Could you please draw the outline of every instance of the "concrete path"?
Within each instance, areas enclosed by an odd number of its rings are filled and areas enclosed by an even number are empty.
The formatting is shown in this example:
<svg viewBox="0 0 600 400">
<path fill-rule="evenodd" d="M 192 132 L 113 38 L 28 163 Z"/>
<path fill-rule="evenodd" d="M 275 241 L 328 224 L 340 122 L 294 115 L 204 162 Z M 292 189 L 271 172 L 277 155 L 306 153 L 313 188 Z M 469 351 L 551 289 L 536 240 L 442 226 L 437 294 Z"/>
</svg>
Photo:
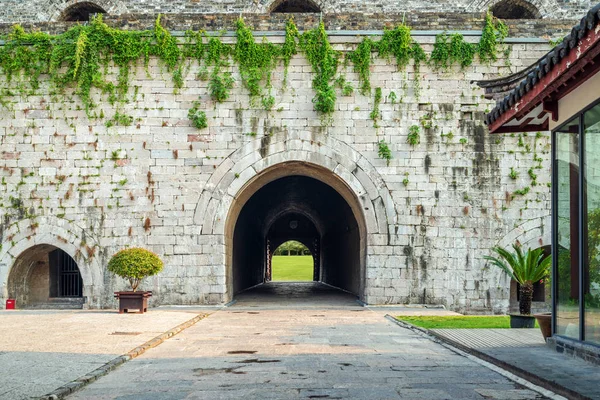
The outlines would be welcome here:
<svg viewBox="0 0 600 400">
<path fill-rule="evenodd" d="M 319 285 L 309 284 L 300 285 L 268 285 L 242 294 L 234 306 L 214 313 L 158 347 L 133 360 L 69 397 L 75 399 L 285 399 L 536 399 L 542 396 L 514 383 L 503 376 L 410 330 L 402 328 L 384 318 L 382 314 L 359 306 L 351 295 Z M 328 298 L 325 304 L 317 300 Z"/>
<path fill-rule="evenodd" d="M 560 353 L 546 346 L 540 331 L 536 329 L 436 329 L 430 330 L 433 334 L 449 342 L 475 354 L 481 355 L 486 359 L 495 364 L 501 366 L 534 382 L 549 387 L 555 387 L 557 391 L 574 398 L 600 399 L 600 367 L 589 362 Z"/>
<path fill-rule="evenodd" d="M 2 310 L 0 314 L 0 399 L 17 400 L 41 396 L 100 367 L 104 364 L 182 323 L 191 319 L 198 314 L 198 310 L 183 309 L 174 311 L 156 309 L 144 314 L 120 314 L 116 311 L 94 311 L 72 310 L 55 311 L 41 310 Z"/>
</svg>

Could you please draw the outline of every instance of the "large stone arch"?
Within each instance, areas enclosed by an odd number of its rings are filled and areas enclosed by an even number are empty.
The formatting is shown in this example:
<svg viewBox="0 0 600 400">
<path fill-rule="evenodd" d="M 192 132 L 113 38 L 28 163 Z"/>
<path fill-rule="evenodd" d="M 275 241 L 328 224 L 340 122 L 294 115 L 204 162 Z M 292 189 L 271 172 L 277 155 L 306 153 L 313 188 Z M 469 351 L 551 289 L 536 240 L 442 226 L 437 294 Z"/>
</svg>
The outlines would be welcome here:
<svg viewBox="0 0 600 400">
<path fill-rule="evenodd" d="M 83 282 L 83 296 L 88 298 L 85 307 L 96 308 L 101 307 L 101 301 L 103 285 L 102 269 L 99 257 L 95 254 L 98 247 L 96 243 L 88 237 L 85 242 L 71 230 L 72 224 L 66 220 L 50 216 L 41 216 L 34 219 L 26 219 L 12 225 L 3 232 L 4 241 L 0 253 L 0 302 L 3 306 L 8 295 L 7 290 L 8 280 L 12 267 L 19 256 L 34 246 L 41 245 L 50 245 L 64 251 L 77 262 Z"/>
<path fill-rule="evenodd" d="M 356 219 L 362 227 L 361 236 L 361 251 L 362 273 L 366 271 L 366 261 L 370 246 L 389 240 L 395 229 L 397 214 L 391 195 L 382 178 L 371 163 L 362 155 L 347 144 L 326 135 L 317 135 L 309 131 L 297 132 L 283 132 L 251 141 L 241 147 L 224 160 L 216 169 L 204 187 L 195 210 L 194 221 L 200 235 L 214 236 L 215 250 L 223 262 L 225 278 L 227 285 L 224 301 L 232 299 L 231 272 L 233 230 L 242 207 L 258 188 L 279 178 L 295 174 L 311 177 L 321 181 L 335 189 L 351 207 Z M 363 286 L 360 290 L 361 297 L 365 290 Z"/>
<path fill-rule="evenodd" d="M 124 1 L 120 0 L 68 0 L 66 1 L 50 1 L 47 12 L 48 14 L 48 20 L 52 22 L 60 21 L 66 10 L 67 10 L 76 5 L 90 3 L 104 10 L 108 14 L 112 14 L 117 15 L 127 13 L 127 8 Z"/>
<path fill-rule="evenodd" d="M 535 14 L 537 14 L 535 18 L 553 18 L 558 17 L 557 12 L 559 10 L 559 6 L 555 0 L 480 0 L 473 3 L 468 11 L 485 12 L 500 3 L 505 2 L 509 2 L 521 5 Z"/>
<path fill-rule="evenodd" d="M 313 132 L 284 132 L 254 140 L 247 143 L 235 151 L 218 166 L 205 185 L 195 210 L 194 221 L 201 234 L 225 235 L 225 221 L 232 203 L 242 188 L 248 185 L 253 178 L 267 169 L 286 162 L 298 162 L 315 165 L 331 172 L 349 187 L 362 205 L 366 223 L 369 234 L 393 234 L 398 217 L 392 197 L 383 179 L 369 160 L 346 143 L 326 135 L 320 135 L 317 139 Z"/>
</svg>

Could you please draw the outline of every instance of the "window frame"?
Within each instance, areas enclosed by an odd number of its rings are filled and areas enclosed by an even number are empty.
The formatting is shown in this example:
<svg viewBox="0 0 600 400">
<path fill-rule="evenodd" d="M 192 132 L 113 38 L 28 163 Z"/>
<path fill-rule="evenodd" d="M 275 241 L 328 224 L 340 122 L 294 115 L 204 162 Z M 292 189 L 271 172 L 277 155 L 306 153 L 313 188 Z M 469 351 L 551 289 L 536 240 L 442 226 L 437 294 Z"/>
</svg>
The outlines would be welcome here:
<svg viewBox="0 0 600 400">
<path fill-rule="evenodd" d="M 551 217 L 552 272 L 552 335 L 569 340 L 578 340 L 592 346 L 600 348 L 600 344 L 585 341 L 585 330 L 584 263 L 584 256 L 587 250 L 584 245 L 586 230 L 584 224 L 586 217 L 585 213 L 587 209 L 584 196 L 585 172 L 585 144 L 584 119 L 585 113 L 600 104 L 600 97 L 594 101 L 571 116 L 564 122 L 551 131 L 551 141 L 552 145 L 551 154 L 552 159 L 551 166 Z M 561 129 L 575 120 L 578 124 L 578 146 L 579 154 L 578 199 L 577 229 L 579 237 L 577 245 L 579 277 L 578 281 L 579 291 L 579 339 L 557 334 L 557 313 L 558 275 L 558 193 L 557 148 L 557 135 Z"/>
</svg>

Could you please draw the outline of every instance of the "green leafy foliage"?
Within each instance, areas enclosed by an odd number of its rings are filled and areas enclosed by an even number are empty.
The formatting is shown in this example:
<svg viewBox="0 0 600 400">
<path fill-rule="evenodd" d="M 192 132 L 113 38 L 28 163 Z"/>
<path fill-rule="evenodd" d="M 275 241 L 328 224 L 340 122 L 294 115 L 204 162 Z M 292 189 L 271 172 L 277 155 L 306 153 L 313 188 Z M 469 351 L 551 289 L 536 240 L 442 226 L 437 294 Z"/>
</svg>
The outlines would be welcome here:
<svg viewBox="0 0 600 400">
<path fill-rule="evenodd" d="M 211 98 L 216 102 L 221 103 L 228 99 L 230 95 L 230 92 L 233 87 L 235 81 L 230 72 L 219 73 L 220 69 L 216 67 L 211 75 L 209 83 L 209 90 Z"/>
<path fill-rule="evenodd" d="M 199 109 L 200 103 L 195 101 L 192 108 L 188 112 L 188 117 L 192 122 L 194 126 L 198 129 L 203 129 L 208 126 L 207 122 L 207 118 L 205 112 Z"/>
<path fill-rule="evenodd" d="M 389 165 L 390 161 L 392 158 L 392 153 L 387 143 L 382 139 L 382 140 L 378 142 L 378 156 L 386 160 L 387 165 Z"/>
<path fill-rule="evenodd" d="M 533 186 L 537 186 L 537 177 L 538 177 L 536 173 L 535 173 L 533 168 L 530 168 L 528 171 L 528 175 L 530 176 L 531 180 L 531 185 Z"/>
<path fill-rule="evenodd" d="M 323 22 L 322 21 L 317 29 L 307 31 L 300 36 L 299 44 L 311 64 L 312 68 L 315 73 L 312 84 L 316 94 L 313 99 L 314 109 L 324 114 L 331 114 L 335 109 L 336 94 L 332 84 L 338 68 L 339 53 L 333 49 L 326 34 Z"/>
<path fill-rule="evenodd" d="M 374 41 L 369 38 L 364 38 L 354 51 L 349 52 L 347 57 L 353 64 L 355 72 L 359 75 L 360 89 L 360 93 L 365 95 L 371 92 L 370 73 L 370 69 L 372 58 L 372 52 L 377 51 L 380 56 L 388 59 L 393 56 L 396 60 L 397 66 L 399 70 L 403 70 L 409 63 L 411 59 L 414 61 L 415 79 L 415 92 L 418 98 L 419 86 L 419 79 L 418 75 L 421 63 L 427 60 L 427 56 L 421 46 L 413 40 L 410 34 L 410 28 L 402 24 L 392 30 L 386 29 L 379 41 Z"/>
<path fill-rule="evenodd" d="M 518 171 L 516 171 L 512 166 L 510 169 L 509 177 L 514 180 L 516 180 L 517 179 L 519 175 Z"/>
<path fill-rule="evenodd" d="M 519 189 L 514 191 L 511 197 L 513 198 L 518 195 L 524 196 L 529 193 L 530 189 L 530 187 L 524 187 L 523 189 Z"/>
<path fill-rule="evenodd" d="M 405 175 L 405 176 L 402 181 L 405 187 L 408 186 L 409 182 L 408 175 L 409 175 L 407 171 L 404 175 Z"/>
<path fill-rule="evenodd" d="M 290 240 L 282 244 L 274 251 L 273 255 L 285 255 L 289 256 L 296 255 L 310 255 L 311 253 L 309 249 L 305 245 L 298 241 Z"/>
<path fill-rule="evenodd" d="M 494 247 L 492 250 L 497 253 L 500 257 L 484 256 L 487 261 L 504 271 L 510 278 L 520 284 L 521 295 L 520 298 L 520 313 L 526 315 L 531 314 L 531 296 L 533 292 L 533 283 L 545 279 L 548 275 L 551 262 L 551 257 L 545 257 L 541 248 L 533 250 L 522 251 L 521 245 L 517 243 L 512 245 L 514 250 L 514 254 L 500 247 Z"/>
<path fill-rule="evenodd" d="M 112 119 L 106 121 L 105 125 L 106 127 L 119 126 L 130 126 L 133 122 L 134 117 L 124 114 L 120 113 L 117 111 L 114 115 Z"/>
<path fill-rule="evenodd" d="M 297 52 L 297 40 L 300 35 L 292 17 L 286 22 L 286 31 L 285 40 L 281 50 L 281 58 L 283 59 L 284 67 L 284 82 L 286 82 L 288 74 L 288 69 L 291 59 Z"/>
<path fill-rule="evenodd" d="M 407 141 L 410 145 L 414 146 L 420 143 L 420 130 L 419 126 L 415 125 L 413 125 L 409 128 L 409 132 L 407 137 Z"/>
<path fill-rule="evenodd" d="M 129 248 L 117 252 L 110 260 L 107 266 L 108 270 L 116 275 L 128 280 L 131 286 L 134 292 L 142 280 L 146 277 L 158 274 L 163 268 L 163 263 L 159 257 L 154 253 L 148 250 L 140 248 Z"/>
<path fill-rule="evenodd" d="M 370 75 L 370 69 L 372 53 L 373 48 L 378 45 L 366 36 L 355 50 L 348 53 L 348 59 L 352 61 L 354 67 L 354 71 L 359 75 L 360 86 L 359 90 L 362 95 L 366 95 L 371 92 Z"/>
<path fill-rule="evenodd" d="M 482 62 L 492 62 L 498 59 L 497 53 L 498 51 L 498 46 L 503 43 L 508 34 L 508 28 L 502 21 L 494 17 L 489 10 L 486 14 L 484 26 L 479 44 L 477 50 L 479 58 Z"/>
<path fill-rule="evenodd" d="M 281 53 L 281 48 L 272 43 L 265 41 L 259 44 L 255 43 L 254 37 L 251 29 L 246 26 L 241 17 L 236 23 L 236 35 L 237 39 L 233 54 L 235 59 L 239 66 L 241 78 L 244 85 L 249 91 L 251 96 L 260 96 L 264 93 L 260 83 L 264 82 L 266 87 L 270 87 L 272 72 Z M 288 54 L 289 58 L 292 55 Z"/>
<path fill-rule="evenodd" d="M 370 114 L 370 118 L 374 121 L 373 123 L 375 128 L 379 127 L 378 126 L 377 121 L 380 119 L 381 115 L 379 108 L 382 98 L 382 89 L 379 87 L 375 89 L 374 102 L 374 104 L 373 109 Z"/>
<path fill-rule="evenodd" d="M 477 50 L 477 46 L 465 41 L 462 35 L 456 34 L 448 35 L 445 31 L 444 33 L 437 35 L 433 50 L 429 59 L 429 64 L 433 66 L 436 69 L 446 70 L 456 63 L 463 69 L 473 64 L 474 56 Z"/>
<path fill-rule="evenodd" d="M 335 82 L 338 87 L 342 90 L 342 95 L 345 96 L 350 96 L 354 93 L 354 89 L 352 85 L 348 82 L 347 82 L 345 77 L 344 75 L 340 75 L 336 80 Z"/>
</svg>

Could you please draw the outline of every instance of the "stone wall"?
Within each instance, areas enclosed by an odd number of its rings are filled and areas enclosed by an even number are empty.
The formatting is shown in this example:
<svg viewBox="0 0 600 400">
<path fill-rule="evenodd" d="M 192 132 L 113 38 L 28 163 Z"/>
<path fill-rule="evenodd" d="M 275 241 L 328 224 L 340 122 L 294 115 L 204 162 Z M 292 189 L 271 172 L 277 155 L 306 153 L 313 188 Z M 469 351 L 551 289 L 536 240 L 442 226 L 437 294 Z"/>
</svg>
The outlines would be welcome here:
<svg viewBox="0 0 600 400">
<path fill-rule="evenodd" d="M 91 2 L 104 10 L 110 15 L 120 15 L 128 13 L 143 14 L 179 14 L 183 13 L 202 14 L 229 13 L 237 15 L 241 13 L 258 14 L 267 14 L 276 6 L 281 3 L 281 0 L 259 0 L 255 1 L 239 0 L 221 0 L 205 1 L 175 0 L 171 1 L 151 0 L 141 2 L 136 0 L 96 0 Z M 476 1 L 460 0 L 449 2 L 441 0 L 423 1 L 414 0 L 399 2 L 375 0 L 313 0 L 324 14 L 334 14 L 353 13 L 357 14 L 374 13 L 386 14 L 391 13 L 404 13 L 408 16 L 413 13 L 481 13 L 494 6 L 498 3 L 510 5 L 509 3 L 519 4 L 519 1 L 505 0 L 480 0 Z M 22 1 L 12 0 L 4 0 L 4 6 L 0 12 L 0 22 L 10 23 L 21 22 L 38 22 L 59 21 L 64 11 L 79 3 L 91 3 L 83 0 L 26 0 Z M 539 16 L 543 18 L 580 18 L 594 3 L 589 0 L 566 1 L 562 0 L 533 0 L 528 2 L 522 1 L 538 11 Z"/>
<path fill-rule="evenodd" d="M 271 112 L 251 102 L 235 66 L 230 67 L 237 84 L 230 99 L 215 105 L 207 94 L 207 82 L 196 79 L 201 67 L 193 63 L 186 72 L 184 88 L 174 91 L 170 73 L 154 58 L 145 69 L 141 62 L 132 72 L 130 101 L 116 111 L 99 92 L 94 97 L 106 118 L 90 121 L 75 94 L 56 94 L 44 83 L 33 95 L 4 95 L 0 124 L 0 204 L 0 304 L 4 305 L 8 276 L 16 258 L 32 246 L 45 243 L 63 249 L 78 262 L 84 283 L 84 293 L 91 307 L 113 306 L 112 292 L 126 287 L 125 282 L 105 272 L 108 257 L 125 246 L 144 246 L 158 253 L 166 263 L 163 273 L 147 281 L 143 287 L 154 291 L 153 305 L 222 303 L 231 300 L 227 216 L 237 194 L 262 171 L 295 160 L 320 166 L 351 189 L 363 209 L 366 228 L 364 289 L 360 297 L 369 304 L 406 303 L 442 304 L 451 309 L 466 312 L 503 312 L 509 305 L 509 281 L 497 270 L 485 268 L 484 257 L 494 245 L 508 246 L 516 240 L 532 248 L 550 243 L 550 135 L 489 135 L 481 118 L 493 105 L 472 81 L 505 75 L 528 66 L 550 49 L 547 44 L 536 41 L 513 44 L 510 59 L 443 72 L 422 65 L 419 75 L 420 94 L 417 98 L 414 68 L 399 72 L 394 62 L 375 58 L 371 70 L 371 85 L 382 89 L 381 117 L 377 129 L 369 116 L 373 108 L 373 96 L 339 94 L 332 120 L 325 121 L 313 110 L 312 67 L 300 53 L 291 60 L 286 86 L 282 66 L 277 67 L 272 80 L 276 103 Z M 210 127 L 201 131 L 191 126 L 186 113 L 200 97 Z M 108 126 L 107 122 L 117 111 L 134 117 L 132 126 Z M 337 50 L 353 50 L 357 37 L 331 36 Z M 378 154 L 378 144 L 383 139 L 394 153 L 389 165 Z M 421 141 L 413 147 L 406 142 L 410 126 L 419 126 Z M 432 49 L 433 37 L 417 37 L 428 54 Z M 357 89 L 358 77 L 349 65 L 345 76 Z M 539 164 L 537 186 L 532 186 L 528 171 Z M 531 188 L 526 195 L 514 195 L 516 189 Z M 508 177 L 512 166 L 518 173 L 516 180 Z"/>
</svg>

